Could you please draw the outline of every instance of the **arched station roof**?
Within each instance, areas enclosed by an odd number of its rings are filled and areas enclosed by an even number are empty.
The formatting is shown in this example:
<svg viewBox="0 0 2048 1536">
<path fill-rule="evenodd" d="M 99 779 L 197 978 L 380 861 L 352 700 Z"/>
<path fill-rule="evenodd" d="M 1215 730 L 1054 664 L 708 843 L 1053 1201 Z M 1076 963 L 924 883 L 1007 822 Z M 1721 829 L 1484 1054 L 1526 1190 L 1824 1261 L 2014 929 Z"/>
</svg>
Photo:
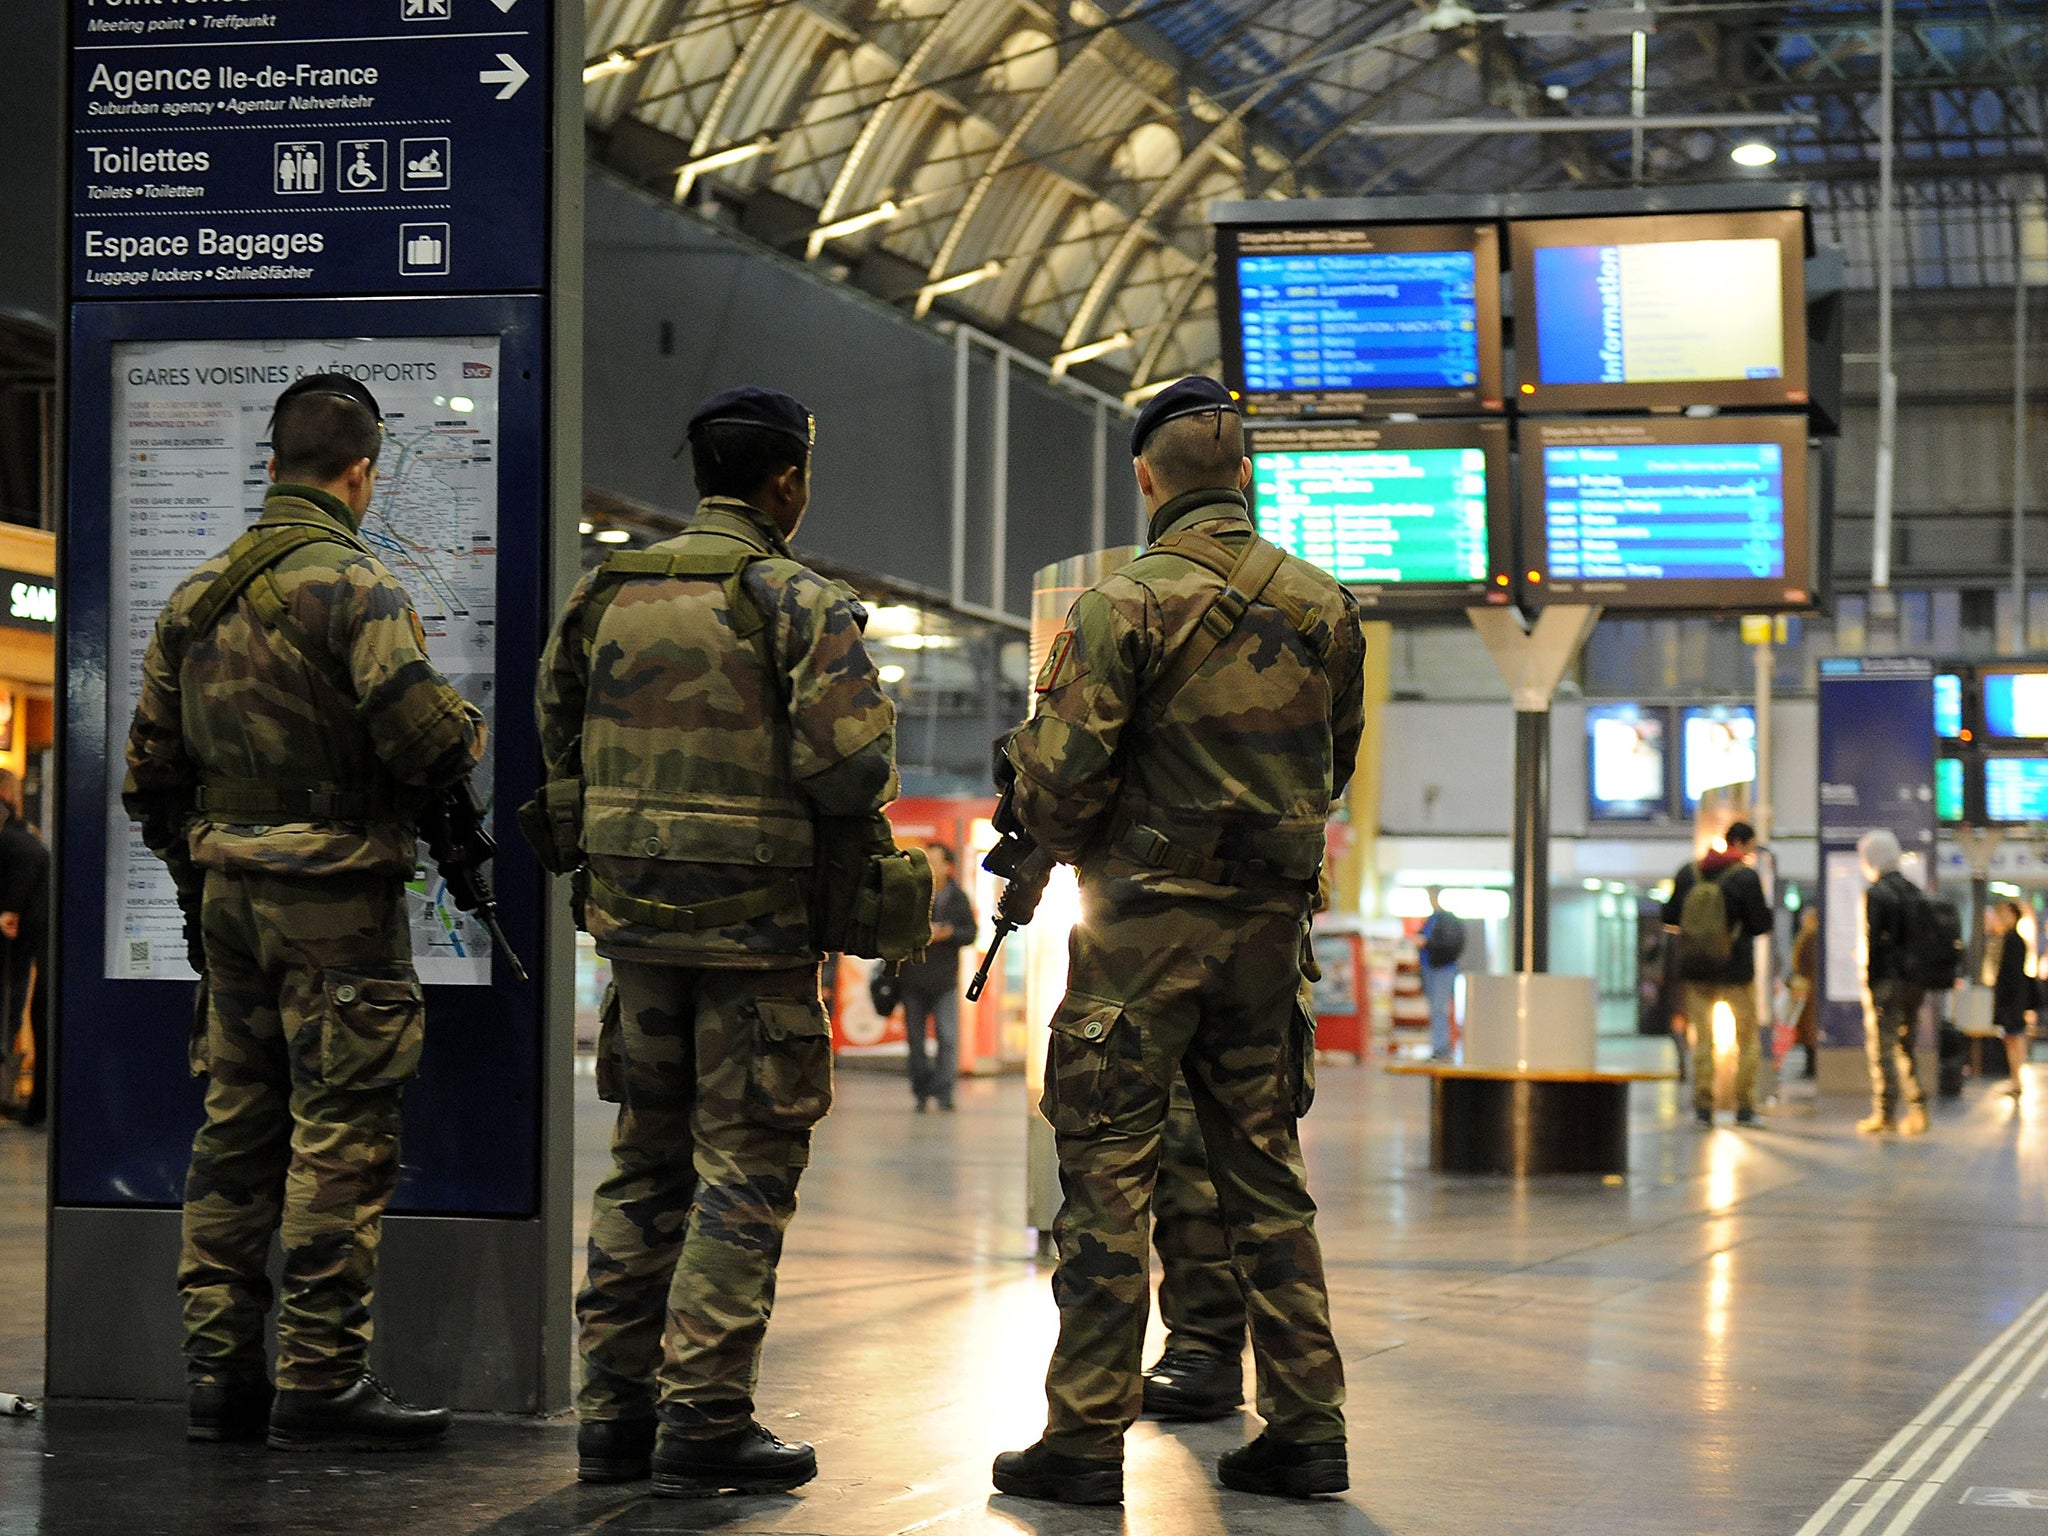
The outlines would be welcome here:
<svg viewBox="0 0 2048 1536">
<path fill-rule="evenodd" d="M 1217 362 L 1208 207 L 1213 200 L 1728 181 L 1733 144 L 1759 137 L 1781 152 L 1765 175 L 1811 182 L 1825 239 L 1848 250 L 1852 283 L 1869 281 L 1877 164 L 1878 0 L 1713 0 L 1639 7 L 1630 0 L 1503 7 L 1480 0 L 618 0 L 588 0 L 588 138 L 594 159 L 907 308 L 954 315 L 1041 355 L 1124 338 L 1088 370 L 1100 381 L 1133 389 Z M 1896 74 L 1901 284 L 1940 287 L 2010 282 L 2015 245 L 2048 258 L 2042 203 L 2048 34 L 2041 0 L 1897 0 Z M 1626 117 L 1639 107 L 1653 127 L 1553 132 L 1561 119 Z M 1758 127 L 1656 125 L 1656 119 L 1707 114 L 1777 118 Z M 1473 119 L 1500 122 L 1513 132 L 1470 130 Z"/>
</svg>

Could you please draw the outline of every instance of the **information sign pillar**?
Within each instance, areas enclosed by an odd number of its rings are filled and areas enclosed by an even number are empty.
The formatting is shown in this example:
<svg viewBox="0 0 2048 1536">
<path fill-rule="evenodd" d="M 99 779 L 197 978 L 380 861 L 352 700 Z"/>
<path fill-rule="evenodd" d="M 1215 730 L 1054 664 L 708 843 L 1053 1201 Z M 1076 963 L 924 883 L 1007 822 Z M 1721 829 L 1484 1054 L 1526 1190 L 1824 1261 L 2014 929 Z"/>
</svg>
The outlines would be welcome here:
<svg viewBox="0 0 2048 1536">
<path fill-rule="evenodd" d="M 424 1065 L 406 1093 L 399 1188 L 384 1225 L 372 1360 L 401 1393 L 463 1409 L 528 1412 L 563 1406 L 569 1377 L 572 954 L 566 909 L 516 832 L 511 811 L 537 788 L 538 753 L 529 701 L 544 631 L 578 566 L 574 527 L 580 491 L 581 7 L 536 0 L 200 0 L 152 6 L 73 0 L 68 12 L 69 198 L 61 725 L 48 1383 L 53 1397 L 171 1398 L 185 1389 L 175 1275 L 185 1165 L 202 1093 L 184 1066 L 194 995 L 173 891 L 121 809 L 122 749 L 155 616 L 182 574 L 225 547 L 261 510 L 270 407 L 287 383 L 310 372 L 348 372 L 376 393 L 387 421 L 377 491 L 359 533 L 412 595 L 429 658 L 488 718 L 491 750 L 476 776 L 501 850 L 493 868 L 505 934 L 535 979 L 522 985 L 426 861 L 407 888 L 414 956 L 428 1000 Z"/>
</svg>

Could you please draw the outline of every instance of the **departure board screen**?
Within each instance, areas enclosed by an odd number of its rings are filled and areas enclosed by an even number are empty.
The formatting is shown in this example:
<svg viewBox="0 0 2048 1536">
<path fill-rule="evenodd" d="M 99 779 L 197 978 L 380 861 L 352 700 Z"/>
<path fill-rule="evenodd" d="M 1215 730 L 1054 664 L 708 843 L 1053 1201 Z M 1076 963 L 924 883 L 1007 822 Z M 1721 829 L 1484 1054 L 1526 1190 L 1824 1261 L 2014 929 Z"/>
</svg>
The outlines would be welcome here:
<svg viewBox="0 0 2048 1536">
<path fill-rule="evenodd" d="M 1937 820 L 1949 823 L 1958 823 L 1964 820 L 1964 764 L 1961 759 L 1945 757 L 1936 759 L 1935 804 Z"/>
<path fill-rule="evenodd" d="M 1986 819 L 1993 823 L 2015 823 L 2048 821 L 2048 757 L 1991 757 L 1984 759 L 1984 784 Z"/>
<path fill-rule="evenodd" d="M 1482 423 L 1412 423 L 1348 427 L 1260 428 L 1251 433 L 1254 512 L 1261 534 L 1282 549 L 1318 566 L 1353 588 L 1366 607 L 1406 601 L 1452 607 L 1508 595 L 1505 541 L 1501 533 L 1507 462 L 1506 426 Z"/>
<path fill-rule="evenodd" d="M 1685 382 L 1780 378 L 1784 367 L 1784 319 L 1781 306 L 1780 245 L 1775 239 L 1544 247 L 1534 251 L 1540 382 L 1554 384 Z"/>
<path fill-rule="evenodd" d="M 1961 675 L 1954 673 L 1937 673 L 1934 679 L 1934 728 L 1937 736 L 1952 740 L 1960 738 L 1963 728 L 1963 692 Z"/>
<path fill-rule="evenodd" d="M 1598 601 L 1613 607 L 1794 608 L 1809 606 L 1805 422 L 1798 417 L 1721 417 L 1702 419 L 1526 422 L 1522 433 L 1523 505 L 1539 514 L 1540 548 L 1532 585 L 1555 600 Z"/>
<path fill-rule="evenodd" d="M 2048 739 L 2048 672 L 1988 672 L 1982 675 L 1982 696 L 1985 734 L 1991 738 L 2016 739 Z"/>
<path fill-rule="evenodd" d="M 1226 228 L 1218 231 L 1218 300 L 1224 340 L 1226 382 L 1240 394 L 1248 414 L 1376 414 L 1384 411 L 1501 410 L 1498 235 L 1491 226 L 1334 226 L 1317 229 Z"/>
<path fill-rule="evenodd" d="M 1518 221 L 1509 229 L 1518 325 L 1516 397 L 1530 411 L 1634 409 L 1696 405 L 1804 407 L 1808 402 L 1804 265 L 1806 216 L 1797 210 Z"/>
<path fill-rule="evenodd" d="M 1784 567 L 1783 451 L 1776 443 L 1555 446 L 1544 448 L 1545 512 L 1552 579 L 1628 580 L 1782 576 Z"/>
</svg>

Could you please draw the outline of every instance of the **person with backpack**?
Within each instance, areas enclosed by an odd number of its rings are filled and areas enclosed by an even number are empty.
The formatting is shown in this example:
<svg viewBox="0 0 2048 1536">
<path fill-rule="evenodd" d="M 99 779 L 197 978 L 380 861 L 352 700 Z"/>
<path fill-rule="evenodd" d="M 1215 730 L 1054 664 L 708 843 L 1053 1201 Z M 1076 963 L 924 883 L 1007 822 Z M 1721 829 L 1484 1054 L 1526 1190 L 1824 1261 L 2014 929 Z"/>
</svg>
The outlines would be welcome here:
<svg viewBox="0 0 2048 1536">
<path fill-rule="evenodd" d="M 1867 948 L 1865 1038 L 1873 1096 L 1872 1112 L 1855 1127 L 1861 1135 L 1922 1134 L 1928 1129 L 1924 1092 L 1918 1074 L 1913 1044 L 1922 1002 L 1939 975 L 1922 952 L 1939 949 L 1941 923 L 1925 893 L 1899 870 L 1902 849 L 1894 833 L 1880 828 L 1864 834 L 1857 846 L 1864 878 L 1871 883 L 1866 895 Z M 1947 984 L 1952 985 L 1960 951 L 1958 924 Z M 1902 1096 L 1907 1107 L 1903 1118 L 1896 1115 Z"/>
<path fill-rule="evenodd" d="M 1441 889 L 1433 886 L 1427 891 L 1432 910 L 1418 937 L 1418 957 L 1422 989 L 1429 1008 L 1431 1059 L 1442 1063 L 1452 1058 L 1451 1038 L 1453 993 L 1458 966 L 1467 942 L 1463 921 L 1441 905 Z"/>
<path fill-rule="evenodd" d="M 1755 963 L 1752 939 L 1772 931 L 1772 911 L 1751 860 L 1756 850 L 1756 831 L 1748 822 L 1736 821 L 1726 830 L 1723 848 L 1684 866 L 1675 876 L 1672 894 L 1662 909 L 1663 922 L 1677 934 L 1681 1008 L 1694 1033 L 1693 1068 L 1694 1109 L 1700 1125 L 1712 1126 L 1716 1069 L 1712 1019 L 1715 1005 L 1726 1002 L 1734 1019 L 1737 1053 L 1736 1122 L 1744 1126 L 1759 1123 L 1755 1095 L 1760 1063 L 1759 1031 L 1754 996 Z"/>
</svg>

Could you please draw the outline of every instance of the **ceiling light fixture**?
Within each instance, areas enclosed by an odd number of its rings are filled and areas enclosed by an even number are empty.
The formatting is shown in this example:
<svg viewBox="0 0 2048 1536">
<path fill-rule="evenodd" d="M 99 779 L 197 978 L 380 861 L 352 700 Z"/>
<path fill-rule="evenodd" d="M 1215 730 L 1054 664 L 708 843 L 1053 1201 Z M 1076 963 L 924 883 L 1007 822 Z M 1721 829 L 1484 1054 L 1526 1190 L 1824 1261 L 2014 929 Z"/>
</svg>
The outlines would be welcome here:
<svg viewBox="0 0 2048 1536">
<path fill-rule="evenodd" d="M 805 260 L 815 260 L 829 241 L 895 219 L 903 209 L 892 199 L 887 199 L 873 209 L 816 226 L 811 232 L 806 245 Z"/>
<path fill-rule="evenodd" d="M 686 199 L 696 178 L 703 173 L 742 162 L 774 149 L 776 141 L 772 134 L 763 133 L 751 140 L 694 158 L 678 168 L 673 200 L 679 204 Z"/>
<path fill-rule="evenodd" d="M 1128 331 L 1120 330 L 1112 336 L 1054 354 L 1050 361 L 1050 373 L 1056 377 L 1064 375 L 1074 366 L 1129 347 L 1133 339 Z"/>
<path fill-rule="evenodd" d="M 1762 168 L 1775 163 L 1779 157 L 1777 149 L 1767 142 L 1749 141 L 1737 145 L 1730 151 L 1730 158 L 1739 165 L 1751 168 Z"/>
<path fill-rule="evenodd" d="M 999 275 L 1003 265 L 1000 260 L 991 259 L 980 267 L 946 277 L 923 285 L 917 291 L 914 318 L 925 318 L 937 297 L 962 291 Z"/>
<path fill-rule="evenodd" d="M 608 544 L 623 544 L 630 541 L 631 535 L 627 530 L 618 528 L 607 528 L 598 531 L 593 535 L 597 542 Z"/>
<path fill-rule="evenodd" d="M 586 85 L 609 76 L 630 72 L 638 66 L 639 60 L 632 51 L 624 48 L 615 48 L 604 55 L 585 64 L 582 71 L 582 80 Z"/>
</svg>

